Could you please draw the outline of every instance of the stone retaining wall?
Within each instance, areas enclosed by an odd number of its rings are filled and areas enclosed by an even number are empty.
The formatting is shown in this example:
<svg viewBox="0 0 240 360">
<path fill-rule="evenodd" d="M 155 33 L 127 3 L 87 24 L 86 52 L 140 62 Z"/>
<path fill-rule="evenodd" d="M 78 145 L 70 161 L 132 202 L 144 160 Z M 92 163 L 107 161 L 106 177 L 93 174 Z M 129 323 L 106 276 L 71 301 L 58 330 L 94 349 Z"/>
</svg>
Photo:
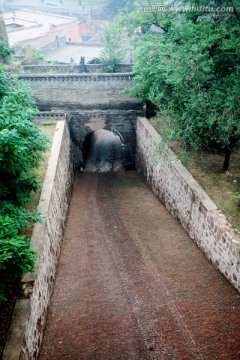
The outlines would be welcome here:
<svg viewBox="0 0 240 360">
<path fill-rule="evenodd" d="M 69 46 L 79 46 L 94 47 L 99 47 L 103 48 L 104 46 L 103 44 L 99 42 L 100 43 L 95 43 L 87 41 L 85 42 L 76 42 L 70 41 L 72 42 L 66 42 L 66 45 Z"/>
<path fill-rule="evenodd" d="M 145 118 L 139 118 L 137 125 L 137 159 L 136 164 L 138 171 L 142 173 L 149 186 L 175 218 L 179 219 L 182 225 L 191 238 L 195 241 L 208 258 L 232 284 L 240 292 L 240 239 L 235 235 L 225 217 L 200 186 L 177 158 L 175 154 L 164 144 L 160 136 Z"/>
<path fill-rule="evenodd" d="M 35 273 L 30 273 L 24 276 L 22 280 L 23 291 L 25 298 L 17 300 L 14 316 L 9 338 L 5 350 L 3 360 L 23 360 L 36 359 L 41 344 L 46 318 L 54 283 L 55 274 L 59 258 L 61 245 L 69 204 L 74 175 L 73 174 L 70 138 L 66 121 L 59 121 L 56 127 L 48 167 L 43 186 L 39 205 L 39 209 L 45 217 L 43 223 L 35 225 L 32 238 L 32 247 L 38 251 L 38 259 Z"/>
</svg>

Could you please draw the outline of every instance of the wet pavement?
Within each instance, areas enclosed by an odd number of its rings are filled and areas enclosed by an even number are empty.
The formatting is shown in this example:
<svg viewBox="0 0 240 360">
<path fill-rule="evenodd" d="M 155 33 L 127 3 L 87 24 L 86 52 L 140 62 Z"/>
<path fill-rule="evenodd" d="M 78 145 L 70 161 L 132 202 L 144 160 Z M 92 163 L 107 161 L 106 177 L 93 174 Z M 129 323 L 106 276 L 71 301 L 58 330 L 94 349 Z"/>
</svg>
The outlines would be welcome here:
<svg viewBox="0 0 240 360">
<path fill-rule="evenodd" d="M 229 360 L 240 359 L 240 296 L 212 265 L 189 238 L 176 220 L 171 217 L 164 207 L 139 178 L 135 172 L 121 172 L 114 174 L 92 173 L 76 173 L 74 189 L 57 275 L 42 348 L 40 356 L 40 360 L 79 359 L 113 360 L 118 359 L 170 359 L 174 360 L 215 359 Z"/>
</svg>

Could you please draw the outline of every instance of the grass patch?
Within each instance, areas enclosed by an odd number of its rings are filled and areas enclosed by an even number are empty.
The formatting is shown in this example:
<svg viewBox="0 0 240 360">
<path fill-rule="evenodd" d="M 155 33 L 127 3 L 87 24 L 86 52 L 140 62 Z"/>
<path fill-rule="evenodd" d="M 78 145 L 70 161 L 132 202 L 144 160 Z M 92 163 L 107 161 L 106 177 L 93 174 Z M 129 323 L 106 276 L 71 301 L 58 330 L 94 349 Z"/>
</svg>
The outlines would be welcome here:
<svg viewBox="0 0 240 360">
<path fill-rule="evenodd" d="M 40 125 L 39 125 L 44 133 L 49 137 L 50 142 L 49 149 L 44 155 L 44 159 L 41 164 L 38 170 L 37 170 L 39 174 L 39 180 L 42 186 L 45 176 L 48 164 L 49 155 L 50 155 L 52 141 L 56 127 L 56 121 L 52 121 L 51 123 L 47 123 Z M 38 206 L 41 194 L 41 187 L 39 190 L 34 193 L 32 193 L 32 201 L 25 207 L 30 210 L 36 209 Z M 30 224 L 32 225 L 23 233 L 29 238 L 31 238 L 34 225 L 34 223 Z"/>
<path fill-rule="evenodd" d="M 236 233 L 240 235 L 240 207 L 237 203 L 233 201 L 231 193 L 240 192 L 240 152 L 238 147 L 231 156 L 230 171 L 224 173 L 222 169 L 224 158 L 224 154 L 215 154 L 202 151 L 194 154 L 183 152 L 183 161 L 184 165 L 206 192 L 217 206 L 225 215 L 228 220 L 232 225 Z M 157 131 L 165 137 L 166 135 L 166 129 L 164 129 L 164 118 L 154 118 L 149 121 Z M 168 144 L 175 153 L 181 158 L 181 141 L 177 141 L 169 140 Z"/>
</svg>

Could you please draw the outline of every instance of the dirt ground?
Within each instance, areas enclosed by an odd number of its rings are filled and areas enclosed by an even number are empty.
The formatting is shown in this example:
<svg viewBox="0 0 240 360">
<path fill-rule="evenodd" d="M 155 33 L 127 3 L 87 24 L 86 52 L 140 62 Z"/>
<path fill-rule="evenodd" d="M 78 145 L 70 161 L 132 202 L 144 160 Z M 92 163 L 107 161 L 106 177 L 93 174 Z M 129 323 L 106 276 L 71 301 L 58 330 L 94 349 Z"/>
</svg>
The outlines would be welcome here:
<svg viewBox="0 0 240 360">
<path fill-rule="evenodd" d="M 224 159 L 224 154 L 213 154 L 205 152 L 201 152 L 193 154 L 186 154 L 182 157 L 179 155 L 183 163 L 189 171 L 219 208 L 225 215 L 237 234 L 240 234 L 240 206 L 232 200 L 231 193 L 240 192 L 240 148 L 238 147 L 233 153 L 231 159 L 229 172 L 223 172 L 222 170 Z M 151 123 L 157 131 L 161 133 L 162 120 L 159 122 L 156 118 L 150 120 Z M 179 153 L 179 145 L 176 141 L 170 144 L 170 146 L 175 152 Z"/>
<path fill-rule="evenodd" d="M 76 172 L 73 192 L 52 299 L 39 360 L 135 360 L 156 359 L 169 360 L 240 360 L 239 324 L 240 299 L 237 292 L 206 258 L 202 252 L 188 236 L 177 220 L 173 218 L 163 205 L 145 184 L 134 170 L 116 173 Z"/>
<path fill-rule="evenodd" d="M 232 156 L 230 170 L 229 172 L 223 172 L 222 167 L 224 156 L 216 154 L 208 154 L 204 153 L 195 155 L 188 161 L 187 168 L 191 173 L 226 216 L 229 222 L 232 224 L 235 231 L 240 235 L 240 207 L 232 200 L 231 193 L 238 192 L 240 191 L 240 151 L 236 150 Z"/>
</svg>

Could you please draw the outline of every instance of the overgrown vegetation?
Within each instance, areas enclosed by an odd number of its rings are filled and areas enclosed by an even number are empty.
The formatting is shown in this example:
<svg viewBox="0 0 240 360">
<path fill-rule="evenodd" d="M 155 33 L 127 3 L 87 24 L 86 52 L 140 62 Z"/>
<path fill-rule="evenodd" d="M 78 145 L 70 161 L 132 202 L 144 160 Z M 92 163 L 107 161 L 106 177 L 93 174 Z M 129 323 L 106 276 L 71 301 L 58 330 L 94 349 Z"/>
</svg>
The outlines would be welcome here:
<svg viewBox="0 0 240 360">
<path fill-rule="evenodd" d="M 24 65 L 39 65 L 44 59 L 44 57 L 40 49 L 34 48 L 32 48 L 32 47 L 28 45 L 22 48 L 24 55 L 24 59 L 22 63 Z"/>
<path fill-rule="evenodd" d="M 194 7 L 188 12 L 174 11 L 169 11 L 167 6 L 165 12 L 158 12 L 153 6 L 150 11 L 143 12 L 140 8 L 120 20 L 128 27 L 131 36 L 135 37 L 134 44 L 138 52 L 135 69 L 134 88 L 132 93 L 153 105 L 155 110 L 165 117 L 165 133 L 168 137 L 180 140 L 182 147 L 188 150 L 197 150 L 204 149 L 214 152 L 225 152 L 224 170 L 228 170 L 231 153 L 240 138 L 240 51 L 239 43 L 240 33 L 240 10 L 235 0 L 193 0 L 190 5 Z M 210 12 L 201 11 L 196 7 L 200 5 L 218 8 L 231 7 L 233 11 L 225 12 L 216 11 Z M 163 3 L 155 0 L 154 4 Z"/>
<path fill-rule="evenodd" d="M 0 201 L 1 205 L 0 210 L 0 304 L 6 300 L 16 282 L 22 274 L 34 270 L 34 265 L 37 254 L 30 247 L 30 241 L 23 233 L 29 226 L 32 221 L 36 222 L 40 220 L 40 214 L 35 211 L 26 210 L 25 206 L 31 199 L 31 193 L 37 190 L 40 187 L 36 170 L 42 159 L 42 153 L 46 151 L 48 142 L 39 129 L 32 120 L 36 112 L 33 99 L 27 86 L 10 73 L 5 72 L 3 66 L 0 69 Z M 3 52 L 1 56 L 5 56 Z"/>
<path fill-rule="evenodd" d="M 233 192 L 235 193 L 231 193 L 231 196 L 234 202 L 236 202 L 239 207 L 240 205 L 240 192 Z"/>
<path fill-rule="evenodd" d="M 10 47 L 9 46 L 6 40 L 4 40 L 0 39 L 0 63 L 5 63 L 10 59 L 11 55 L 15 53 L 15 52 L 14 48 Z"/>
</svg>

